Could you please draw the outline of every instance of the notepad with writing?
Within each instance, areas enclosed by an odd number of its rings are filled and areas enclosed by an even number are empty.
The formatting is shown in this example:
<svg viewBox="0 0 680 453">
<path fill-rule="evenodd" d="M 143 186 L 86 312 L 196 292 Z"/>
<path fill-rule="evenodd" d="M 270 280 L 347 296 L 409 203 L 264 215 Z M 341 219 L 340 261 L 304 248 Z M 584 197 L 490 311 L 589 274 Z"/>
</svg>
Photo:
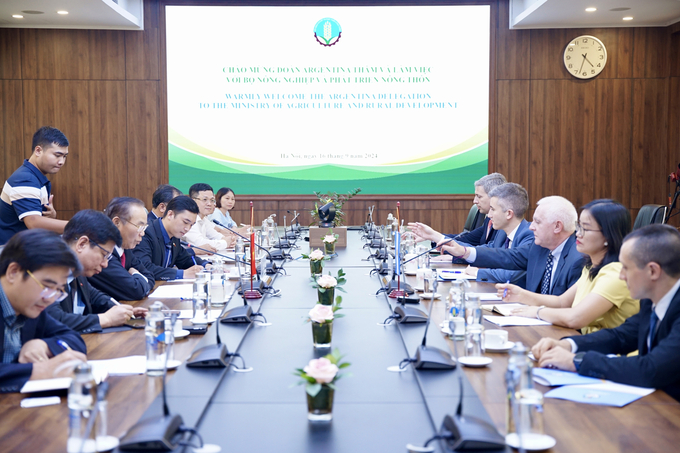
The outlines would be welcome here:
<svg viewBox="0 0 680 453">
<path fill-rule="evenodd" d="M 484 319 L 488 321 L 501 327 L 514 326 L 534 326 L 551 325 L 551 323 L 533 318 L 529 318 L 518 316 L 492 316 L 484 315 Z"/>
<path fill-rule="evenodd" d="M 516 303 L 509 303 L 505 304 L 483 304 L 482 309 L 505 316 L 512 316 L 512 310 L 519 308 L 525 307 L 527 305 Z"/>
<path fill-rule="evenodd" d="M 72 381 L 72 377 L 65 377 L 61 378 L 57 378 L 33 380 L 27 381 L 21 389 L 19 393 L 35 393 L 51 391 L 67 390 L 70 386 Z M 98 371 L 98 372 L 93 369 L 93 375 L 95 380 L 98 384 L 105 380 L 108 376 L 107 372 Z"/>
</svg>

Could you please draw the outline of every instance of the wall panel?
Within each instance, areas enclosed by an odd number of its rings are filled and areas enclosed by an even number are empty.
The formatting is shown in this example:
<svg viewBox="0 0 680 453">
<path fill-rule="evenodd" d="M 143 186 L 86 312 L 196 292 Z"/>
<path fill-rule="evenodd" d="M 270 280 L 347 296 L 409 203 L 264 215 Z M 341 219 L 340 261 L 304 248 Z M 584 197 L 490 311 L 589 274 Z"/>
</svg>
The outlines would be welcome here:
<svg viewBox="0 0 680 453">
<path fill-rule="evenodd" d="M 16 29 L 0 28 L 0 79 L 21 79 L 21 63 L 20 36 L 20 30 Z"/>
<path fill-rule="evenodd" d="M 21 80 L 0 80 L 0 105 L 2 105 L 2 109 L 0 109 L 0 147 L 2 150 L 0 157 L 0 175 L 4 186 L 4 181 L 16 168 L 22 164 L 23 159 L 29 156 L 30 152 L 30 142 L 26 147 L 23 138 L 23 126 L 22 121 L 23 113 Z"/>
</svg>

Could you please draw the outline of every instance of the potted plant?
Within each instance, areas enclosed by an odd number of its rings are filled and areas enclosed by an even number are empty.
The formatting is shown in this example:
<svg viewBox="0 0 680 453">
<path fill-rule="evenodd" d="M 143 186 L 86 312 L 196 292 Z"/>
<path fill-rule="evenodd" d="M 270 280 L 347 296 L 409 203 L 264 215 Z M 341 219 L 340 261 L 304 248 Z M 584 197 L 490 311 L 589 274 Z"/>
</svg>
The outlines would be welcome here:
<svg viewBox="0 0 680 453">
<path fill-rule="evenodd" d="M 329 306 L 333 304 L 336 288 L 342 292 L 346 292 L 342 286 L 346 281 L 343 269 L 339 269 L 337 276 L 337 278 L 333 277 L 330 272 L 326 275 L 317 276 L 313 276 L 310 278 L 311 286 L 317 289 L 318 297 L 318 303 Z"/>
<path fill-rule="evenodd" d="M 344 316 L 341 314 L 336 314 L 337 311 L 341 309 L 341 297 L 338 297 L 335 305 L 331 306 L 316 304 L 309 313 L 307 321 L 311 322 L 314 348 L 328 348 L 331 346 L 333 326 L 333 320 Z"/>
<path fill-rule="evenodd" d="M 323 261 L 329 259 L 325 255 L 320 249 L 316 249 L 308 255 L 302 253 L 302 259 L 310 259 L 310 271 L 312 276 L 319 275 L 323 273 Z"/>
<path fill-rule="evenodd" d="M 314 194 L 318 198 L 318 202 L 315 202 L 315 207 L 310 212 L 312 219 L 310 226 L 318 225 L 319 221 L 319 214 L 318 212 L 319 206 L 323 206 L 331 202 L 334 204 L 335 210 L 335 217 L 333 221 L 333 226 L 335 227 L 344 225 L 345 214 L 343 210 L 344 204 L 360 192 L 361 192 L 361 188 L 356 188 L 349 191 L 345 194 L 340 195 L 336 192 L 328 192 L 324 194 L 315 191 Z"/>
<path fill-rule="evenodd" d="M 341 378 L 349 375 L 338 372 L 351 365 L 347 362 L 341 363 L 342 357 L 337 349 L 330 354 L 318 359 L 312 359 L 303 369 L 297 369 L 294 374 L 302 378 L 297 385 L 305 384 L 307 398 L 308 412 L 308 419 L 311 421 L 331 421 L 334 395 L 336 388 L 335 383 Z"/>
<path fill-rule="evenodd" d="M 339 237 L 338 233 L 334 233 L 332 229 L 329 229 L 329 233 L 323 237 L 324 251 L 329 258 L 333 255 L 335 255 L 335 247 Z"/>
</svg>

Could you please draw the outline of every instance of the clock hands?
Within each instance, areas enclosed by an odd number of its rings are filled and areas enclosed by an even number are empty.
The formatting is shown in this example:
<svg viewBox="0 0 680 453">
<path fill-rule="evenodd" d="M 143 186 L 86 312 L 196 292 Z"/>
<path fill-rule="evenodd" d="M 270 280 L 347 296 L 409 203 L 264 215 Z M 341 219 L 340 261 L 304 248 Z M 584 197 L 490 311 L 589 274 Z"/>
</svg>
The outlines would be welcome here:
<svg viewBox="0 0 680 453">
<path fill-rule="evenodd" d="M 580 73 L 586 60 L 586 55 L 588 54 L 582 54 L 583 58 L 584 58 L 578 72 Z"/>
<path fill-rule="evenodd" d="M 584 54 L 583 56 L 585 61 L 586 61 L 592 66 L 590 67 L 594 67 L 594 66 L 587 58 L 587 54 Z"/>
</svg>

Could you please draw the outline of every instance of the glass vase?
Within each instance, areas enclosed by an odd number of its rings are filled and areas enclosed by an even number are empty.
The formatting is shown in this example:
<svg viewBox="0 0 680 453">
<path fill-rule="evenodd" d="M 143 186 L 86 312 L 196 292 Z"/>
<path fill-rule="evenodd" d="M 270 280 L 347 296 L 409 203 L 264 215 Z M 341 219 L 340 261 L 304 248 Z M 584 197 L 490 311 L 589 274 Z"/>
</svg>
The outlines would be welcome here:
<svg viewBox="0 0 680 453">
<path fill-rule="evenodd" d="M 323 305 L 332 306 L 334 299 L 335 287 L 330 288 L 323 288 L 324 290 L 323 292 L 318 290 L 318 303 Z"/>
<path fill-rule="evenodd" d="M 335 254 L 335 250 L 336 242 L 328 243 L 330 242 L 324 242 L 324 245 L 325 255 L 330 256 Z"/>
<path fill-rule="evenodd" d="M 331 344 L 332 336 L 333 325 L 332 321 L 327 321 L 323 323 L 318 323 L 313 321 L 311 322 L 312 326 L 313 342 L 315 348 L 330 348 Z"/>
<path fill-rule="evenodd" d="M 323 261 L 321 260 L 310 260 L 310 271 L 312 275 L 318 275 L 322 274 L 323 270 Z"/>
<path fill-rule="evenodd" d="M 308 414 L 308 418 L 310 421 L 323 422 L 328 422 L 332 420 L 332 411 L 334 394 L 334 390 L 323 383 L 321 389 L 314 398 L 307 393 Z"/>
</svg>

